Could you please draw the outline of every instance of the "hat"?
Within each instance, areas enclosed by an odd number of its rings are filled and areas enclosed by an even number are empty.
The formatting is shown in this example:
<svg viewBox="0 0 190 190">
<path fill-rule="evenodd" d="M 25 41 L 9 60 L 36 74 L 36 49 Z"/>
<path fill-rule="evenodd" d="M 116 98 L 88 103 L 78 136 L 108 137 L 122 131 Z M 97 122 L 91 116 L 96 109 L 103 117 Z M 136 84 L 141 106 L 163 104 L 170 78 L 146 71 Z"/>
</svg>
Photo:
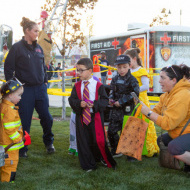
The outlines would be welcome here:
<svg viewBox="0 0 190 190">
<path fill-rule="evenodd" d="M 123 64 L 130 63 L 130 57 L 127 55 L 120 55 L 118 56 L 117 56 L 116 60 L 114 64 L 114 65 Z"/>
<path fill-rule="evenodd" d="M 15 91 L 19 88 L 24 85 L 25 84 L 23 84 L 15 77 L 11 79 L 2 85 L 1 90 L 1 94 L 2 96 L 7 95 Z"/>
<path fill-rule="evenodd" d="M 105 54 L 105 51 L 101 51 L 100 54 Z"/>
</svg>

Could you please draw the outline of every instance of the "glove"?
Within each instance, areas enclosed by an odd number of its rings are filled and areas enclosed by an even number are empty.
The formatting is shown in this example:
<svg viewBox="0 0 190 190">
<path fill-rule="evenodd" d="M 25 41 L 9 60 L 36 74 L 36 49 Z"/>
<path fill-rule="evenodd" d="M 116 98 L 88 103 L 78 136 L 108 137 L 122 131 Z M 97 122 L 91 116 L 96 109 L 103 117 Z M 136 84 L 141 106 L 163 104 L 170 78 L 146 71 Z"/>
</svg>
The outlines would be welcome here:
<svg viewBox="0 0 190 190">
<path fill-rule="evenodd" d="M 25 137 L 24 135 L 25 141 L 24 145 L 27 146 L 25 145 L 30 145 L 31 143 L 31 139 L 29 134 L 25 131 Z"/>
</svg>

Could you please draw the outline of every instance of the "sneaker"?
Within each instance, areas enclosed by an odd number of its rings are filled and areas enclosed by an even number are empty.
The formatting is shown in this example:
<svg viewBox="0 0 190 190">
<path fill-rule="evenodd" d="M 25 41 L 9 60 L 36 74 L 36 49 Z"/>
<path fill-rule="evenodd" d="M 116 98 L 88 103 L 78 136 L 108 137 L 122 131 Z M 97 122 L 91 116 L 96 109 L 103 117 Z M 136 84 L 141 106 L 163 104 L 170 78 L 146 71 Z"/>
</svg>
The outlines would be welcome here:
<svg viewBox="0 0 190 190">
<path fill-rule="evenodd" d="M 186 164 L 184 164 L 184 166 L 183 171 L 187 173 L 190 173 L 190 166 Z"/>
<path fill-rule="evenodd" d="M 50 154 L 54 153 L 55 151 L 54 145 L 52 144 L 47 146 L 46 147 L 47 153 Z"/>
<path fill-rule="evenodd" d="M 112 155 L 114 159 L 115 158 L 120 157 L 124 154 L 119 153 L 121 154 L 116 154 L 116 153 Z"/>
<path fill-rule="evenodd" d="M 91 172 L 97 169 L 97 167 L 93 167 L 95 168 L 88 169 L 84 170 L 88 173 Z"/>
<path fill-rule="evenodd" d="M 112 167 L 114 171 L 115 170 L 116 170 L 116 165 Z"/>
<path fill-rule="evenodd" d="M 88 173 L 94 171 L 92 170 L 94 169 L 89 169 L 85 171 Z"/>
<path fill-rule="evenodd" d="M 19 152 L 19 157 L 22 158 L 27 158 L 28 157 L 27 152 Z"/>
<path fill-rule="evenodd" d="M 100 160 L 103 165 L 107 167 L 107 163 L 102 159 Z"/>
<path fill-rule="evenodd" d="M 129 156 L 127 156 L 127 161 L 130 162 L 134 162 L 139 161 L 137 159 Z"/>
</svg>

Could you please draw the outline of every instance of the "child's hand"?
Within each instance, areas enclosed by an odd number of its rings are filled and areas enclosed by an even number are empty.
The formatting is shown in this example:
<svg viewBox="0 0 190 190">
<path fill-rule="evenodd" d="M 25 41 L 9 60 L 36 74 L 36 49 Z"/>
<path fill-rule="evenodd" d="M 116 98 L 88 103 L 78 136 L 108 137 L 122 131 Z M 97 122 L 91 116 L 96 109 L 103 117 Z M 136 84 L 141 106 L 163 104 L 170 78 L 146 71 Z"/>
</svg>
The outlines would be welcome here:
<svg viewBox="0 0 190 190">
<path fill-rule="evenodd" d="M 87 104 L 85 101 L 81 101 L 81 107 L 84 108 L 88 105 Z"/>
<path fill-rule="evenodd" d="M 117 101 L 113 104 L 117 107 L 121 107 L 120 103 Z"/>
<path fill-rule="evenodd" d="M 22 139 L 24 142 L 26 140 L 24 136 Z"/>
<path fill-rule="evenodd" d="M 88 108 L 91 108 L 95 105 L 92 103 L 88 102 L 87 105 Z"/>
<path fill-rule="evenodd" d="M 109 99 L 109 103 L 112 107 L 114 103 L 115 103 L 113 99 Z"/>
<path fill-rule="evenodd" d="M 22 139 L 15 144 L 18 144 L 20 143 L 25 140 Z"/>
</svg>

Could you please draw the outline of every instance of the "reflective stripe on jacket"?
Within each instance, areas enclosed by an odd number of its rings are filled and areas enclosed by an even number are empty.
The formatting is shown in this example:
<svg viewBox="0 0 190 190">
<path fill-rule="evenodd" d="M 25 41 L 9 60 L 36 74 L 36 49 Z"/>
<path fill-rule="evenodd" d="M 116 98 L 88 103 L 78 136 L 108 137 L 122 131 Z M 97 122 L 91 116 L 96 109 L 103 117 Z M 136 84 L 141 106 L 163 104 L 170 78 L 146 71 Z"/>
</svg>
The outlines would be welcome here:
<svg viewBox="0 0 190 190">
<path fill-rule="evenodd" d="M 20 148 L 24 147 L 24 143 L 22 140 L 23 136 L 23 132 L 20 117 L 18 111 L 18 107 L 16 106 L 12 103 L 5 99 L 4 98 L 2 102 L 0 105 L 1 118 L 0 127 L 0 146 L 1 144 L 4 148 L 6 147 L 10 144 L 13 143 L 17 143 L 11 147 L 8 151 L 20 149 Z"/>
</svg>

